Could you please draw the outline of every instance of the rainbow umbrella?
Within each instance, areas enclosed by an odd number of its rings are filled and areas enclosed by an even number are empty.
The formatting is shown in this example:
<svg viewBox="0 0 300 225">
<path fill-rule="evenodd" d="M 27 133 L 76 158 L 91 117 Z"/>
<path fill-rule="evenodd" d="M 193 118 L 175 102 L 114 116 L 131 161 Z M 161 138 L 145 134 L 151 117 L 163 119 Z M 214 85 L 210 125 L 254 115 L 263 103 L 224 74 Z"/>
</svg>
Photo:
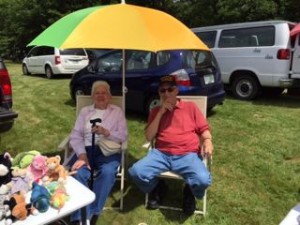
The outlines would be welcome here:
<svg viewBox="0 0 300 225">
<path fill-rule="evenodd" d="M 125 49 L 140 50 L 144 50 L 156 52 L 162 50 L 183 49 L 208 50 L 208 48 L 193 32 L 180 21 L 168 14 L 158 10 L 123 3 L 105 6 L 100 6 L 92 7 L 76 11 L 60 19 L 45 30 L 27 45 L 40 45 L 51 46 L 59 48 L 100 48 L 123 49 L 123 59 L 125 59 Z M 126 91 L 125 82 L 125 60 L 123 60 L 123 70 L 122 75 L 123 89 L 122 91 L 124 95 Z"/>
</svg>

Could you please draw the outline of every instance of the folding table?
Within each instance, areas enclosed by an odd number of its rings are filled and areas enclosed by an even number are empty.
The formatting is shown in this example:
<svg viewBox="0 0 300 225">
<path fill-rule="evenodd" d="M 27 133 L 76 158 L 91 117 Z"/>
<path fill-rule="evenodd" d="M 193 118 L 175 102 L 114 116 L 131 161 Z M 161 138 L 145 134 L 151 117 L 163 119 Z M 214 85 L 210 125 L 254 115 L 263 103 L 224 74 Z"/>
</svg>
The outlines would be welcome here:
<svg viewBox="0 0 300 225">
<path fill-rule="evenodd" d="M 66 190 L 70 197 L 68 201 L 65 204 L 63 208 L 59 211 L 51 207 L 47 211 L 43 213 L 39 213 L 38 215 L 31 215 L 26 218 L 26 220 L 21 221 L 17 221 L 12 225 L 44 225 L 53 222 L 66 216 L 79 209 L 85 210 L 85 206 L 86 206 L 95 200 L 95 194 L 89 189 L 80 183 L 73 177 L 69 176 L 66 182 Z M 31 192 L 28 192 L 26 199 L 29 203 Z M 5 225 L 4 220 L 0 221 L 0 225 Z M 86 224 L 86 220 L 83 218 L 82 224 Z"/>
<path fill-rule="evenodd" d="M 300 204 L 297 205 L 290 210 L 286 216 L 281 222 L 279 225 L 299 225 L 300 223 Z"/>
</svg>

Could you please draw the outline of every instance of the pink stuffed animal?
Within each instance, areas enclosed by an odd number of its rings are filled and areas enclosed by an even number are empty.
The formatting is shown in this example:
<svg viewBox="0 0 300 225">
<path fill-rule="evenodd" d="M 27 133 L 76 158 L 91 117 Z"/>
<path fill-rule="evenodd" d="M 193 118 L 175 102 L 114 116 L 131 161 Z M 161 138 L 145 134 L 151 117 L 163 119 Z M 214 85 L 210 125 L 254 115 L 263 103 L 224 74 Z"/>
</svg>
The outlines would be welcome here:
<svg viewBox="0 0 300 225">
<path fill-rule="evenodd" d="M 40 183 L 42 182 L 42 178 L 46 175 L 48 170 L 47 163 L 47 157 L 45 156 L 40 155 L 36 155 L 33 159 L 33 160 L 29 167 L 28 166 L 28 171 L 31 173 L 33 178 L 36 183 Z"/>
</svg>

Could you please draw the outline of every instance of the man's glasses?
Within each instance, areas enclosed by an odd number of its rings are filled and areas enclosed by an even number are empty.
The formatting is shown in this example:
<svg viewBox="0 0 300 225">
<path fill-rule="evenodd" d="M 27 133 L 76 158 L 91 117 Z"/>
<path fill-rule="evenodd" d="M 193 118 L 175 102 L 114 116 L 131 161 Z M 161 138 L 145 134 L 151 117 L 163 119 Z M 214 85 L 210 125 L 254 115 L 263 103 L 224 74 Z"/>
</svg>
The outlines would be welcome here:
<svg viewBox="0 0 300 225">
<path fill-rule="evenodd" d="M 159 91 L 161 93 L 165 93 L 166 91 L 170 93 L 174 91 L 175 89 L 175 87 L 171 87 L 167 88 L 160 88 Z"/>
</svg>

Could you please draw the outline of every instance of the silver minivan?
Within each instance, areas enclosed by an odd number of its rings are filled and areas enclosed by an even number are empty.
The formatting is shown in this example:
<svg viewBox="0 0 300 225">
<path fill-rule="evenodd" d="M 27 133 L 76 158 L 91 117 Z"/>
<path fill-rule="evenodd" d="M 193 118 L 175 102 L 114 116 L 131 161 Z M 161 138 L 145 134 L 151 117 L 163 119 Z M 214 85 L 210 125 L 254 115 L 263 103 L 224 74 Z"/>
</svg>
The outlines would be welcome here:
<svg viewBox="0 0 300 225">
<path fill-rule="evenodd" d="M 37 46 L 32 48 L 23 60 L 22 65 L 22 70 L 24 75 L 35 74 L 46 74 L 47 78 L 51 78 L 55 75 L 64 74 L 72 74 L 89 64 L 89 59 L 87 53 L 84 49 L 60 49 L 52 47 L 44 46 Z"/>
<path fill-rule="evenodd" d="M 216 58 L 219 64 L 224 84 L 228 87 L 237 98 L 248 100 L 253 99 L 261 93 L 262 89 L 267 87 L 272 93 L 280 94 L 284 88 L 292 87 L 299 83 L 300 67 L 299 48 L 299 34 L 295 37 L 291 38 L 290 33 L 291 29 L 295 26 L 295 23 L 287 21 L 262 21 L 258 22 L 253 22 L 229 24 L 204 27 L 192 28 L 195 34 L 210 47 Z"/>
</svg>

